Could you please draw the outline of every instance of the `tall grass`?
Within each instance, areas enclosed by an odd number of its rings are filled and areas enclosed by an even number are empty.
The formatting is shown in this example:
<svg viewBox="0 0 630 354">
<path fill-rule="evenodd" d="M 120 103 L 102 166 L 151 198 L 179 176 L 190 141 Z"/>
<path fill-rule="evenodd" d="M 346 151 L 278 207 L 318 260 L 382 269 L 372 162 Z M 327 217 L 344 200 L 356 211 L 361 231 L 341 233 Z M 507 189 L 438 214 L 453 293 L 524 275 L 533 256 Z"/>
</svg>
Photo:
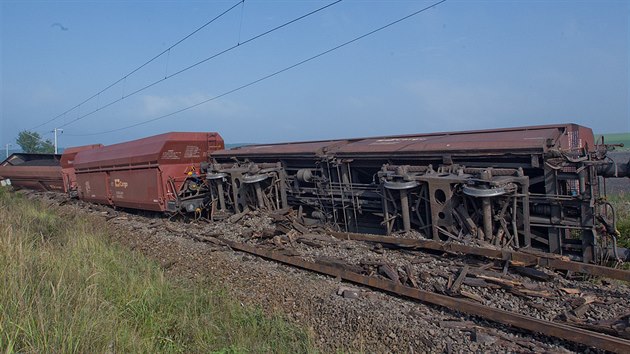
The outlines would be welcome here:
<svg viewBox="0 0 630 354">
<path fill-rule="evenodd" d="M 608 199 L 615 209 L 616 215 L 616 225 L 617 229 L 620 233 L 618 241 L 618 245 L 621 247 L 630 248 L 630 194 L 628 194 L 623 192 L 617 195 L 611 196 L 610 195 Z"/>
<path fill-rule="evenodd" d="M 197 282 L 167 279 L 158 264 L 142 256 L 110 242 L 108 227 L 101 219 L 70 214 L 21 197 L 0 188 L 0 347 L 4 353 L 31 352 L 88 353 L 141 352 L 310 352 L 308 337 L 304 332 L 275 317 L 267 317 L 257 310 L 242 307 L 216 286 L 211 285 L 212 279 Z"/>
</svg>

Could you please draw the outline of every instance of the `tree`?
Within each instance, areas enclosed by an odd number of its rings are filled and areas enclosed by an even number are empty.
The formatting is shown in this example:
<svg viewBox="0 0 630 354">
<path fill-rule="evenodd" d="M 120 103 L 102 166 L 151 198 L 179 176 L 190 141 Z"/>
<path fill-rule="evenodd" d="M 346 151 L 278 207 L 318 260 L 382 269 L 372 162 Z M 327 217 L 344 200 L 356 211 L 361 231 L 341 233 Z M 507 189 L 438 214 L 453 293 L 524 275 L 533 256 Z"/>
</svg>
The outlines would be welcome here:
<svg viewBox="0 0 630 354">
<path fill-rule="evenodd" d="M 41 136 L 36 132 L 27 131 L 23 131 L 19 133 L 16 142 L 21 148 L 24 152 L 29 153 L 54 153 L 54 144 L 49 140 L 43 140 Z"/>
<path fill-rule="evenodd" d="M 54 151 L 55 151 L 53 142 L 50 140 L 48 139 L 44 141 L 40 141 L 39 147 L 38 148 L 40 153 L 54 153 Z"/>
</svg>

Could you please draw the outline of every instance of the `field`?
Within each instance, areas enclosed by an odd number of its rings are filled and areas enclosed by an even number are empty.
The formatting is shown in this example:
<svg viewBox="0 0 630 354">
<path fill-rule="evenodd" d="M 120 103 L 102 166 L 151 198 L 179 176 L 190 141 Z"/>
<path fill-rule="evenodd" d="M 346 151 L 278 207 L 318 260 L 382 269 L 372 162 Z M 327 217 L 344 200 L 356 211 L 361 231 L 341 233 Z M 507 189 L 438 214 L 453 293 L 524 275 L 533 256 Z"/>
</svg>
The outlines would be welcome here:
<svg viewBox="0 0 630 354">
<path fill-rule="evenodd" d="M 620 148 L 616 148 L 616 150 L 626 151 L 630 151 L 630 133 L 615 133 L 613 134 L 595 134 L 596 138 L 602 135 L 604 136 L 604 140 L 606 144 L 624 144 L 624 147 Z"/>
<path fill-rule="evenodd" d="M 0 324 L 0 351 L 4 353 L 25 353 L 54 352 L 58 353 L 169 352 L 311 352 L 309 337 L 301 330 L 276 317 L 265 316 L 260 310 L 246 307 L 236 302 L 209 278 L 194 279 L 174 279 L 166 275 L 159 264 L 112 242 L 112 232 L 102 219 L 71 214 L 0 188 Z"/>
</svg>

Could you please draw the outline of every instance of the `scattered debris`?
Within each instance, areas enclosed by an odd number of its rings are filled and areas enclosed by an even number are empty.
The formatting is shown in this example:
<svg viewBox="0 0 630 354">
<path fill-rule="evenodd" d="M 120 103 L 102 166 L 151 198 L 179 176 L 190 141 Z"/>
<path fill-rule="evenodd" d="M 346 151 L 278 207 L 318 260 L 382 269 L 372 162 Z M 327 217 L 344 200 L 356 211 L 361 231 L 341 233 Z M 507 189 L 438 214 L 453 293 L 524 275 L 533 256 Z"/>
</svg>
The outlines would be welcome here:
<svg viewBox="0 0 630 354">
<path fill-rule="evenodd" d="M 352 266 L 353 271 L 362 274 L 379 275 L 407 286 L 466 298 L 472 301 L 545 319 L 553 319 L 566 312 L 565 320 L 573 325 L 622 337 L 628 327 L 627 301 L 630 291 L 623 285 L 602 286 L 595 283 L 550 276 L 546 277 L 526 270 L 527 274 L 517 270 L 521 265 L 510 261 L 507 273 L 503 274 L 504 262 L 483 262 L 450 253 L 441 255 L 414 251 L 400 252 L 394 249 L 381 252 L 370 252 L 372 244 L 335 239 L 315 228 L 305 226 L 301 232 L 291 225 L 299 218 L 290 210 L 276 214 L 252 211 L 239 216 L 239 220 L 234 224 L 224 221 L 211 224 L 199 223 L 183 224 L 162 219 L 152 219 L 126 214 L 122 218 L 110 217 L 108 223 L 144 236 L 132 246 L 145 251 L 149 240 L 163 252 L 171 252 L 172 242 L 177 239 L 201 241 L 204 246 L 193 246 L 182 258 L 159 260 L 169 272 L 202 272 L 198 262 L 206 262 L 209 273 L 233 274 L 226 281 L 248 287 L 245 297 L 270 309 L 278 309 L 278 300 L 284 304 L 290 299 L 303 298 L 299 311 L 287 309 L 291 317 L 305 321 L 317 331 L 317 335 L 328 348 L 347 348 L 335 333 L 346 333 L 344 328 L 379 328 L 376 333 L 362 332 L 365 338 L 373 338 L 375 347 L 384 350 L 408 351 L 410 347 L 416 352 L 445 350 L 450 347 L 453 352 L 469 350 L 536 351 L 581 350 L 564 342 L 545 342 L 521 333 L 517 334 L 502 326 L 490 327 L 484 322 L 446 313 L 415 303 L 373 293 L 363 293 L 358 289 L 345 289 L 339 293 L 339 284 L 334 280 L 310 275 L 239 253 L 225 252 L 230 250 L 216 242 L 216 236 L 267 246 L 273 244 L 277 252 L 335 266 Z M 317 281 L 334 287 L 327 296 L 336 291 L 341 302 L 332 312 L 328 310 L 335 302 L 315 292 L 304 293 L 304 287 Z M 267 272 L 297 279 L 296 284 L 268 280 Z M 391 311 L 393 304 L 407 309 L 420 308 L 409 312 L 408 317 L 400 317 L 405 311 Z M 295 288 L 290 297 L 284 293 L 288 287 Z M 314 313 L 304 309 L 315 305 L 317 309 Z M 460 322 L 464 324 L 448 326 L 447 321 Z M 377 333 L 384 333 L 388 339 L 386 343 Z M 331 323 L 334 318 L 339 319 L 339 327 Z M 475 326 L 483 329 L 472 335 Z M 72 203 L 66 203 L 65 208 L 74 207 Z M 359 301 L 344 301 L 344 299 L 363 299 Z M 430 328 L 432 335 L 417 335 L 427 333 Z M 394 333 L 395 341 L 387 333 Z M 215 263 L 224 258 L 229 261 Z M 133 238 L 123 240 L 132 243 Z"/>
</svg>

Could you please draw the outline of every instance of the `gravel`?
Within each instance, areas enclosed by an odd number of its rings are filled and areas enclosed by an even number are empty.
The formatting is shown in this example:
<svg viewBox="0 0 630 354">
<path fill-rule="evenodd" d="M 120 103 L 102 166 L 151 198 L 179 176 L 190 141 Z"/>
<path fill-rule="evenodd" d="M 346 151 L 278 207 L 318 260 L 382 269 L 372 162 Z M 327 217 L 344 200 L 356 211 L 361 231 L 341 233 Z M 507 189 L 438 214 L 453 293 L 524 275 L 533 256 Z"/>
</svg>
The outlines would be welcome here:
<svg viewBox="0 0 630 354">
<path fill-rule="evenodd" d="M 542 352 L 584 352 L 593 350 L 576 344 L 508 328 L 450 310 L 400 298 L 349 284 L 336 279 L 307 272 L 232 250 L 212 242 L 197 242 L 193 237 L 218 234 L 227 239 L 255 244 L 263 242 L 266 247 L 275 241 L 251 238 L 273 227 L 271 219 L 256 212 L 246 216 L 235 225 L 227 222 L 205 223 L 188 223 L 172 221 L 153 215 L 145 216 L 119 213 L 108 208 L 65 198 L 53 193 L 33 193 L 36 198 L 47 197 L 50 203 L 105 217 L 110 225 L 118 231 L 116 241 L 160 262 L 169 276 L 196 279 L 208 278 L 226 288 L 233 297 L 244 304 L 257 306 L 270 314 L 282 314 L 289 320 L 307 329 L 316 347 L 323 352 L 351 351 L 368 352 Z M 480 296 L 486 305 L 549 320 L 558 319 L 571 312 L 580 297 L 596 298 L 581 319 L 588 322 L 613 318 L 628 312 L 629 287 L 616 281 L 566 279 L 559 274 L 543 269 L 552 279 L 545 283 L 508 272 L 509 280 L 526 283 L 528 288 L 547 290 L 552 294 L 550 298 L 525 297 L 515 295 L 503 289 L 491 289 L 463 284 L 461 289 Z M 353 265 L 385 263 L 401 271 L 406 264 L 418 275 L 420 289 L 432 291 L 447 286 L 449 275 L 453 281 L 466 263 L 474 268 L 491 262 L 477 258 L 410 251 L 391 250 L 353 241 L 339 241 L 319 235 L 317 240 L 321 247 L 313 247 L 294 241 L 295 249 L 307 259 L 314 260 L 323 257 L 340 260 Z M 578 289 L 578 294 L 567 294 L 560 288 Z M 500 267 L 488 271 L 501 272 Z"/>
</svg>

